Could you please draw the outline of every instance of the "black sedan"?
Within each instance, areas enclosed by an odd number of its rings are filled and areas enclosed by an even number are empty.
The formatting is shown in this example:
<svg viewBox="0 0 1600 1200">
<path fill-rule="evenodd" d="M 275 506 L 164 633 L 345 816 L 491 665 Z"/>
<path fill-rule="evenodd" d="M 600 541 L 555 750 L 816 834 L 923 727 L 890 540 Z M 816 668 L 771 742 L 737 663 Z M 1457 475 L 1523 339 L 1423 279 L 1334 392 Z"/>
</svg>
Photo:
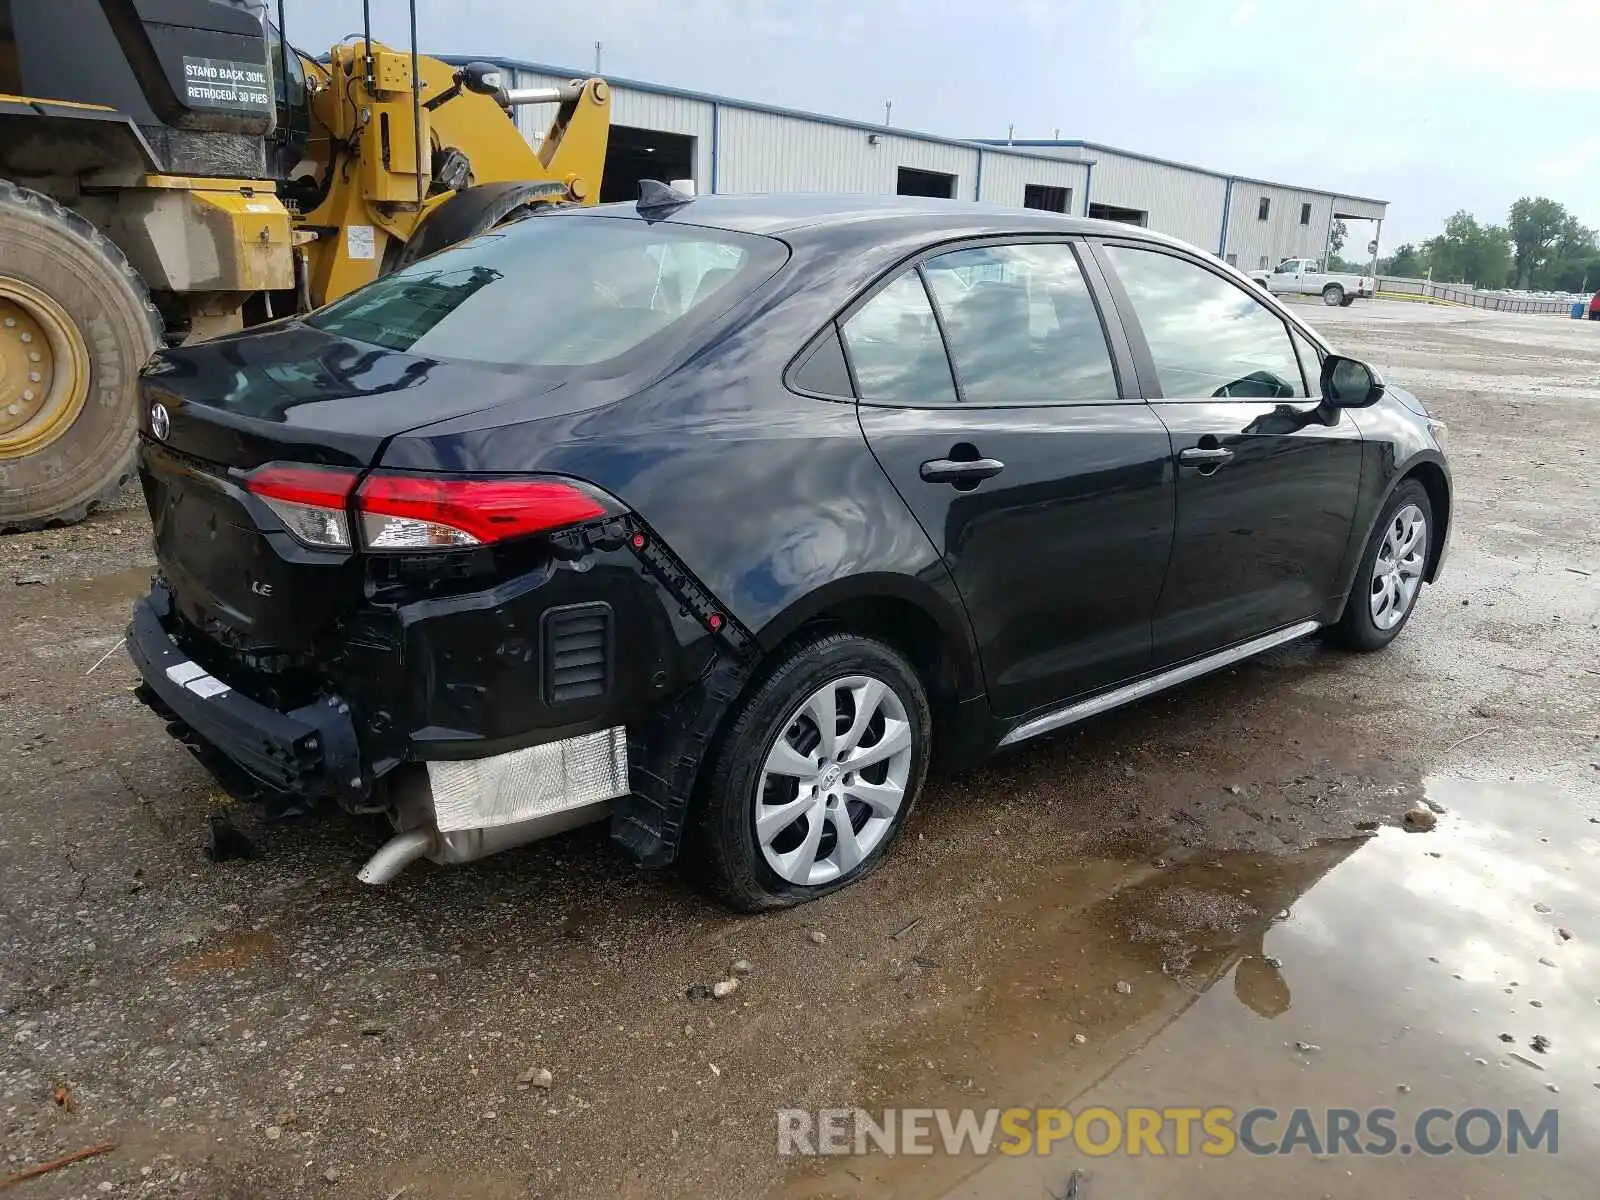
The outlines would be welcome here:
<svg viewBox="0 0 1600 1200">
<path fill-rule="evenodd" d="M 161 569 L 129 628 L 143 698 L 232 790 L 282 813 L 329 803 L 391 816 L 397 831 L 360 873 L 382 883 L 418 857 L 456 863 L 594 819 L 647 865 L 683 857 L 734 907 L 754 909 L 812 899 L 871 871 L 908 818 L 931 764 L 957 766 L 1319 630 L 1354 650 L 1378 650 L 1399 633 L 1444 555 L 1452 496 L 1438 421 L 1212 256 L 1138 228 L 981 205 L 853 197 L 680 197 L 655 187 L 648 202 L 537 214 L 417 263 L 305 319 L 158 355 L 143 378 L 141 471 Z"/>
</svg>

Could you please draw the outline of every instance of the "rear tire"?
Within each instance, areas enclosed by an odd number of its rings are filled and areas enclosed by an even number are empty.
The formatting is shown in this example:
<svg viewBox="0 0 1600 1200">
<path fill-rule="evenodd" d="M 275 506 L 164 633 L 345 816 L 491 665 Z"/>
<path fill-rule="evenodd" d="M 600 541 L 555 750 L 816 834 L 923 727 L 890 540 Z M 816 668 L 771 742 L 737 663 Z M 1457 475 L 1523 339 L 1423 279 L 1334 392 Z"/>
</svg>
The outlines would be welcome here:
<svg viewBox="0 0 1600 1200">
<path fill-rule="evenodd" d="M 1427 489 L 1415 478 L 1403 481 L 1388 500 L 1364 551 L 1340 621 L 1328 630 L 1331 640 L 1347 649 L 1364 652 L 1382 649 L 1395 639 L 1414 613 L 1434 544 L 1435 525 Z M 1407 541 L 1400 528 L 1419 515 L 1422 525 L 1420 544 L 1412 546 L 1410 554 L 1392 554 L 1388 551 L 1404 549 Z M 1391 595 L 1396 602 L 1384 604 L 1384 597 Z M 1395 593 L 1379 590 L 1393 586 Z"/>
<path fill-rule="evenodd" d="M 1346 294 L 1341 285 L 1334 283 L 1326 286 L 1321 293 L 1323 301 L 1326 306 L 1343 306 L 1346 302 Z"/>
<path fill-rule="evenodd" d="M 738 706 L 702 780 L 691 819 L 685 865 L 728 906 L 745 913 L 808 902 L 855 882 L 875 869 L 912 812 L 927 772 L 932 720 L 925 690 L 914 669 L 895 651 L 881 643 L 851 634 L 830 632 L 791 648 Z M 825 741 L 812 715 L 818 696 L 829 696 L 836 716 L 833 737 Z M 849 770 L 851 760 L 872 759 L 875 747 L 885 752 L 857 773 Z M 844 821 L 850 822 L 848 845 L 838 835 Z"/>
<path fill-rule="evenodd" d="M 1346 295 L 1340 302 L 1340 307 L 1348 307 L 1352 305 L 1355 298 L 1354 296 Z"/>
<path fill-rule="evenodd" d="M 113 499 L 132 473 L 137 424 L 136 386 L 139 369 L 160 344 L 161 324 L 144 285 L 118 248 L 82 217 L 41 194 L 0 179 L 0 303 L 12 325 L 0 324 L 0 339 L 9 335 L 16 344 L 0 347 L 0 532 L 24 531 L 77 522 Z"/>
</svg>

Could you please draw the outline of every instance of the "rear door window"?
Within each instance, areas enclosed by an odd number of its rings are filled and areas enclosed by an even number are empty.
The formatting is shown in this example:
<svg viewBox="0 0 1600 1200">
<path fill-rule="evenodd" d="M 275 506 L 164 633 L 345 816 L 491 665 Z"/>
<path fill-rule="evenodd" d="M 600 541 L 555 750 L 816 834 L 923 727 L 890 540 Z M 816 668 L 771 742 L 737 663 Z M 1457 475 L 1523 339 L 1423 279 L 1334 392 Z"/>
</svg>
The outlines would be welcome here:
<svg viewBox="0 0 1600 1200">
<path fill-rule="evenodd" d="M 1284 321 L 1243 288 L 1189 260 L 1158 251 L 1119 246 L 1105 248 L 1128 295 L 1152 356 L 1164 398 L 1285 399 L 1309 395 Z"/>
<path fill-rule="evenodd" d="M 314 314 L 308 323 L 332 334 L 420 356 L 515 366 L 579 368 L 610 364 L 701 314 L 721 311 L 767 278 L 785 262 L 787 247 L 774 239 L 701 227 L 608 218 L 535 216 L 473 238 L 375 282 Z"/>
<path fill-rule="evenodd" d="M 860 400 L 914 406 L 954 404 L 956 395 L 949 364 L 936 319 L 920 275 L 914 269 L 899 276 L 873 296 L 843 324 L 842 331 Z"/>
<path fill-rule="evenodd" d="M 1059 242 L 972 247 L 935 257 L 924 264 L 928 284 L 938 302 L 964 403 L 987 405 L 1117 401 L 1118 384 L 1098 312 L 1070 244 Z"/>
</svg>

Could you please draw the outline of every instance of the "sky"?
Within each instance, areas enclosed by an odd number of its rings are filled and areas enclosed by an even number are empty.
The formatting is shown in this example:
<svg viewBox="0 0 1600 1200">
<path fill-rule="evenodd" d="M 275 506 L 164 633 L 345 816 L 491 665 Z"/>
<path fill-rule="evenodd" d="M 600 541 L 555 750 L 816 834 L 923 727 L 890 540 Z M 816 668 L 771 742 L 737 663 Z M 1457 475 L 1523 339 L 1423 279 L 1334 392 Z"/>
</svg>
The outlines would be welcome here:
<svg viewBox="0 0 1600 1200">
<path fill-rule="evenodd" d="M 1572 0 L 1344 0 L 1328 7 L 1292 0 L 588 0 L 577 4 L 503 0 L 417 0 L 422 51 L 512 57 L 589 71 L 600 40 L 603 73 L 867 121 L 881 121 L 887 99 L 897 127 L 951 136 L 1041 138 L 1082 138 L 1254 177 L 1391 201 L 1381 240 L 1385 249 L 1431 236 L 1460 208 L 1498 224 L 1521 195 L 1549 195 L 1592 227 L 1600 227 L 1600 76 L 1600 5 Z M 360 0 L 285 0 L 290 41 L 316 54 L 361 27 Z M 372 0 L 375 39 L 407 45 L 406 0 Z M 1366 241 L 1371 227 L 1357 223 L 1351 241 Z"/>
</svg>

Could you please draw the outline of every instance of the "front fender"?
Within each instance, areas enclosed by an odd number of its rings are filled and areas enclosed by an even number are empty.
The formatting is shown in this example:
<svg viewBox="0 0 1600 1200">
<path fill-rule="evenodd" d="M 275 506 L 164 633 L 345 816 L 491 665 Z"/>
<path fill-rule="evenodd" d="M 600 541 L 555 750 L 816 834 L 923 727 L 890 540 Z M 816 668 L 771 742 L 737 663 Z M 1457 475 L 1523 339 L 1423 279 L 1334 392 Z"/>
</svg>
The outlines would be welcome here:
<svg viewBox="0 0 1600 1200">
<path fill-rule="evenodd" d="M 1425 578 L 1431 583 L 1441 572 L 1452 519 L 1453 489 L 1448 461 L 1429 435 L 1425 421 L 1389 395 L 1370 408 L 1348 410 L 1364 438 L 1364 454 L 1359 499 L 1330 612 L 1324 615 L 1329 622 L 1340 618 L 1364 550 L 1389 499 L 1404 480 L 1417 476 L 1428 489 L 1439 537 L 1435 537 Z"/>
</svg>

